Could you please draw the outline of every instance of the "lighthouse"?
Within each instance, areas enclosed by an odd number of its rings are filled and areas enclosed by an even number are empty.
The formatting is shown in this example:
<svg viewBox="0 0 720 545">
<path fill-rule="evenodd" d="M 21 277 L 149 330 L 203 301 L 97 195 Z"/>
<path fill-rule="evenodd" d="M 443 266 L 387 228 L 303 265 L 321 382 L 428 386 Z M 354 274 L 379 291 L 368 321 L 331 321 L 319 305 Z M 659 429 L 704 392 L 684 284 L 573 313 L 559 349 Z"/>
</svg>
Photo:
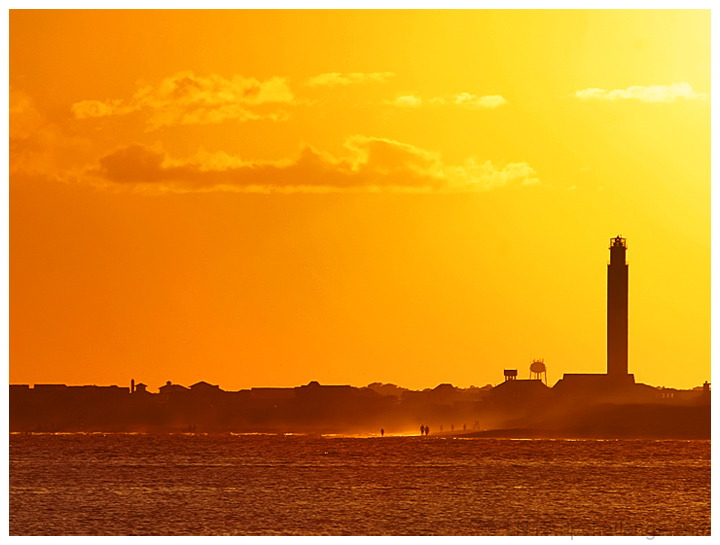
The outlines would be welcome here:
<svg viewBox="0 0 720 545">
<path fill-rule="evenodd" d="M 627 247 L 625 238 L 618 236 L 610 240 L 610 261 L 608 265 L 607 282 L 607 372 L 609 376 L 620 377 L 628 375 L 628 265 L 626 261 L 626 253 Z"/>
<path fill-rule="evenodd" d="M 602 401 L 615 403 L 619 402 L 626 403 L 638 399 L 635 395 L 637 391 L 634 375 L 628 372 L 628 265 L 626 259 L 627 244 L 625 238 L 618 236 L 610 239 L 610 258 L 607 275 L 607 373 L 564 373 L 562 378 L 554 386 L 552 390 L 559 399 L 571 399 L 589 403 Z"/>
</svg>

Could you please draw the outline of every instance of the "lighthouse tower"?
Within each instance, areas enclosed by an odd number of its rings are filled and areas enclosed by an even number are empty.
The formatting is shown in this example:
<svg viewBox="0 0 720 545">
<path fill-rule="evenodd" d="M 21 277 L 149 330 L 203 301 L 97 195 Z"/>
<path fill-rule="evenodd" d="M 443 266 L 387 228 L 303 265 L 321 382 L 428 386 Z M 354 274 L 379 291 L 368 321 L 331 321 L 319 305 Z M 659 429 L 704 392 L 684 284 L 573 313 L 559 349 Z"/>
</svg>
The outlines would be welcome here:
<svg viewBox="0 0 720 545">
<path fill-rule="evenodd" d="M 610 261 L 608 265 L 607 286 L 607 372 L 608 376 L 620 377 L 628 375 L 628 265 L 626 261 L 626 253 L 627 247 L 625 238 L 618 236 L 610 240 Z"/>
</svg>

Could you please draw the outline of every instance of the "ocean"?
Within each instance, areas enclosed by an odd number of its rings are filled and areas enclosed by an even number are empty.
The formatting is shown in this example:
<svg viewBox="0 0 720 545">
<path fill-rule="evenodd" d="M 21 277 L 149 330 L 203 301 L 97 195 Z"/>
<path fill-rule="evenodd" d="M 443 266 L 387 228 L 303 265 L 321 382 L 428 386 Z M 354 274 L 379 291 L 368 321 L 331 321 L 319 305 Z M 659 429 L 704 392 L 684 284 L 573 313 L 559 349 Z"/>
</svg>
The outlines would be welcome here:
<svg viewBox="0 0 720 545">
<path fill-rule="evenodd" d="M 372 437 L 240 434 L 11 433 L 9 442 L 9 535 L 646 535 L 710 535 L 711 441 L 595 440 L 527 440 L 396 436 Z"/>
</svg>

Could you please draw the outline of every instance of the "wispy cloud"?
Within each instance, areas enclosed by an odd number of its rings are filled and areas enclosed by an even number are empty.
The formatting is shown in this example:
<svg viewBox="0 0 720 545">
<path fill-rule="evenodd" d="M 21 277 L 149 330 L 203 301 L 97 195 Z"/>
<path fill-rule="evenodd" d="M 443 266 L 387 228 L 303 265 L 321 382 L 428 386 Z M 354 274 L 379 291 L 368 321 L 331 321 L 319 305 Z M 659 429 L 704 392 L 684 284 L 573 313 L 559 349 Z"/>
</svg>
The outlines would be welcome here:
<svg viewBox="0 0 720 545">
<path fill-rule="evenodd" d="M 280 121 L 287 119 L 287 113 L 282 110 L 267 112 L 254 109 L 265 104 L 293 104 L 294 96 L 285 78 L 274 77 L 264 81 L 235 75 L 228 79 L 218 75 L 196 76 L 190 71 L 179 73 L 164 79 L 157 86 L 147 85 L 137 90 L 130 100 L 117 99 L 101 101 L 97 100 L 85 100 L 73 104 L 72 111 L 77 119 L 123 115 L 140 110 L 147 115 L 148 131 L 168 126 L 181 125 L 219 123 L 227 120 L 242 121 L 265 119 Z"/>
<path fill-rule="evenodd" d="M 487 109 L 488 108 L 492 109 L 507 103 L 506 99 L 500 95 L 477 96 L 466 92 L 438 97 L 433 97 L 425 101 L 423 99 L 412 94 L 400 96 L 384 103 L 403 108 L 418 108 L 424 105 L 436 105 L 443 106 L 448 105 L 461 107 L 473 110 Z"/>
<path fill-rule="evenodd" d="M 9 170 L 11 174 L 18 173 L 31 175 L 52 176 L 57 172 L 58 164 L 67 162 L 68 156 L 88 147 L 89 143 L 86 139 L 64 133 L 60 126 L 50 122 L 42 112 L 38 110 L 30 96 L 21 90 L 10 87 L 9 92 Z"/>
<path fill-rule="evenodd" d="M 193 157 L 182 160 L 172 158 L 162 151 L 135 144 L 117 150 L 101 158 L 98 165 L 86 172 L 98 183 L 128 186 L 145 191 L 175 191 L 308 192 L 347 192 L 370 191 L 397 192 L 477 192 L 512 186 L 540 184 L 533 169 L 523 162 L 498 166 L 489 161 L 480 161 L 471 157 L 458 166 L 445 164 L 438 153 L 424 150 L 411 145 L 386 139 L 356 135 L 345 141 L 346 155 L 338 158 L 308 146 L 303 147 L 298 157 L 276 162 L 250 162 L 225 153 L 200 153 Z"/>
<path fill-rule="evenodd" d="M 38 111 L 29 95 L 20 90 L 10 87 L 9 92 L 9 133 L 10 139 L 23 139 L 29 137 L 45 124 L 45 117 Z"/>
<path fill-rule="evenodd" d="M 667 103 L 672 102 L 678 99 L 703 99 L 707 97 L 705 93 L 695 93 L 689 83 L 674 83 L 670 85 L 633 86 L 626 89 L 606 90 L 597 88 L 593 88 L 577 91 L 576 96 L 582 100 L 637 100 L 648 103 Z"/>
<path fill-rule="evenodd" d="M 467 93 L 462 93 L 455 96 L 454 104 L 471 109 L 490 108 L 494 108 L 503 105 L 507 102 L 501 95 L 490 95 L 481 97 Z"/>
<path fill-rule="evenodd" d="M 391 72 L 359 73 L 344 73 L 334 72 L 332 73 L 325 73 L 309 78 L 305 81 L 305 85 L 310 87 L 329 86 L 327 87 L 339 86 L 346 86 L 351 84 L 372 83 L 387 83 L 395 74 Z"/>
<path fill-rule="evenodd" d="M 404 95 L 396 98 L 394 100 L 386 101 L 386 103 L 399 107 L 404 108 L 416 108 L 421 107 L 423 103 L 422 99 L 413 95 Z"/>
<path fill-rule="evenodd" d="M 116 115 L 122 115 L 136 111 L 140 107 L 136 105 L 125 104 L 123 100 L 118 99 L 104 101 L 94 100 L 86 100 L 75 103 L 71 106 L 71 110 L 77 119 L 83 119 L 99 117 L 106 117 Z"/>
</svg>

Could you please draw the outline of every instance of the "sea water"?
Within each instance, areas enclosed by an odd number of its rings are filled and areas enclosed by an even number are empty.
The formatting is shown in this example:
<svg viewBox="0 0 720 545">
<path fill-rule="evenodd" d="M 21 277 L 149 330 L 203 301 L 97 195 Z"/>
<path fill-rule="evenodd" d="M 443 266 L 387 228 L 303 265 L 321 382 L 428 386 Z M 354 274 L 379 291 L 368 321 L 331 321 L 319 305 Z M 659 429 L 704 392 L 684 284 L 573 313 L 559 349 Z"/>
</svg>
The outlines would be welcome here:
<svg viewBox="0 0 720 545">
<path fill-rule="evenodd" d="M 11 535 L 576 535 L 710 535 L 710 441 L 594 440 L 521 440 L 394 436 L 374 437 L 227 434 L 12 433 L 9 441 L 9 529 Z"/>
</svg>

